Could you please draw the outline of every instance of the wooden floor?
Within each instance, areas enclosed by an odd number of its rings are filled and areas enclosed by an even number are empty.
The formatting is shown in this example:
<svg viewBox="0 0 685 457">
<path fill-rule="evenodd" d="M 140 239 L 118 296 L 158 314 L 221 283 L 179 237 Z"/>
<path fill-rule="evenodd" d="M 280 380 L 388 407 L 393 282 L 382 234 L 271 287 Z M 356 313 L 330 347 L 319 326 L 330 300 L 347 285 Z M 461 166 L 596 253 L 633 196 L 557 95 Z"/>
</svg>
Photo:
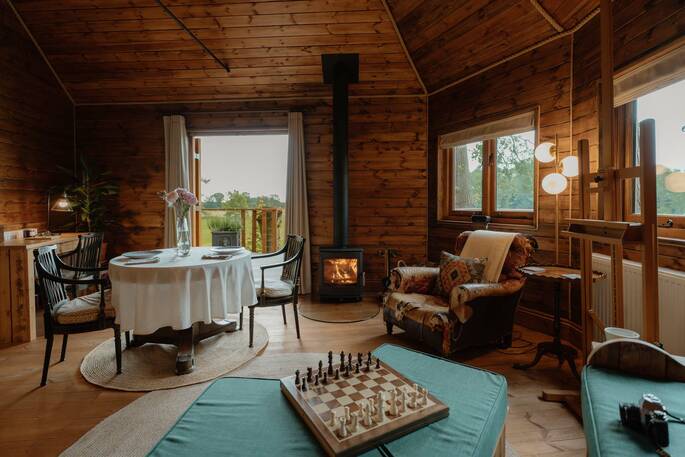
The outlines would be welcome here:
<svg viewBox="0 0 685 457">
<path fill-rule="evenodd" d="M 48 386 L 38 388 L 44 348 L 43 338 L 30 343 L 0 350 L 0 447 L 3 456 L 53 456 L 65 449 L 96 424 L 143 394 L 106 390 L 89 384 L 79 375 L 79 364 L 83 357 L 100 342 L 112 336 L 111 330 L 96 333 L 70 336 L 66 362 L 57 363 L 61 341 L 58 336 L 54 350 Z M 473 351 L 457 355 L 454 359 L 503 374 L 509 382 L 509 410 L 506 438 L 521 456 L 560 457 L 585 456 L 585 443 L 581 424 L 559 404 L 541 402 L 538 397 L 543 388 L 564 389 L 578 389 L 567 367 L 560 371 L 555 360 L 547 357 L 535 368 L 525 372 L 512 369 L 513 362 L 528 361 L 534 354 L 513 355 L 490 349 Z M 279 308 L 257 310 L 257 320 L 266 326 L 271 337 L 265 353 L 347 351 L 369 351 L 385 341 L 421 349 L 399 333 L 387 337 L 381 316 L 364 322 L 345 324 L 328 324 L 300 318 L 303 340 L 297 341 L 291 319 L 287 328 L 283 326 Z M 523 339 L 533 342 L 549 339 L 544 335 L 517 327 Z M 459 389 L 459 380 L 455 379 L 455 389 Z M 515 346 L 524 344 L 523 340 L 517 340 Z"/>
</svg>

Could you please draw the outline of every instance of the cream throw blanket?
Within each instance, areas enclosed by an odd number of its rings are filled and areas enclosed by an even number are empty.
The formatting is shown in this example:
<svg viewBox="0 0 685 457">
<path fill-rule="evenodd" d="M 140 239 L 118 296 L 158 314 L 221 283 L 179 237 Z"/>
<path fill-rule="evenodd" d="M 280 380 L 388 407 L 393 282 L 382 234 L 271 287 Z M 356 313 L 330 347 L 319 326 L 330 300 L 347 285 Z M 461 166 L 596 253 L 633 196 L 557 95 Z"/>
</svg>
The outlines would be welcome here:
<svg viewBox="0 0 685 457">
<path fill-rule="evenodd" d="M 461 257 L 474 258 L 487 258 L 483 279 L 483 282 L 487 282 L 494 283 L 498 282 L 506 257 L 516 233 L 481 230 L 477 230 L 470 234 L 460 255 Z"/>
</svg>

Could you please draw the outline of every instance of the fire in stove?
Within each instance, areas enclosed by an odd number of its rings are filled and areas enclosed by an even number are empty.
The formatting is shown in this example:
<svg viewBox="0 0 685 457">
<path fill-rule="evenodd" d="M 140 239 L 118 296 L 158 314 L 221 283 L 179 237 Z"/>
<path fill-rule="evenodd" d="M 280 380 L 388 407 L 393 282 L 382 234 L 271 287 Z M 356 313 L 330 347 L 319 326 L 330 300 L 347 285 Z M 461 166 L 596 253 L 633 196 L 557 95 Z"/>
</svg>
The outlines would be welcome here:
<svg viewBox="0 0 685 457">
<path fill-rule="evenodd" d="M 358 283 L 358 259 L 352 258 L 332 258 L 330 259 L 325 259 L 324 262 L 323 276 L 326 283 L 336 285 L 350 285 Z"/>
</svg>

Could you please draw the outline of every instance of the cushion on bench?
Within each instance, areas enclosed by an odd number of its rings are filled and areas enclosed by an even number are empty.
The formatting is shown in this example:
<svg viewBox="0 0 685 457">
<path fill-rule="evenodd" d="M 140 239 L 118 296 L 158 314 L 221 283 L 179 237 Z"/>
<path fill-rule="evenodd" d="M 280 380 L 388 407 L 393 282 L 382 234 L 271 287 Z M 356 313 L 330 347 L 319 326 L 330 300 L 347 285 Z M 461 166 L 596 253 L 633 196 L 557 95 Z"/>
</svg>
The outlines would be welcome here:
<svg viewBox="0 0 685 457">
<path fill-rule="evenodd" d="M 656 455 L 654 447 L 645 435 L 623 427 L 620 421 L 618 407 L 619 403 L 638 403 L 643 393 L 652 393 L 659 397 L 670 412 L 681 416 L 685 415 L 685 383 L 673 381 L 659 381 L 631 376 L 615 371 L 599 368 L 585 367 L 582 374 L 581 396 L 584 427 L 589 457 L 635 457 Z M 670 444 L 666 450 L 673 456 L 685 456 L 685 425 L 669 424 Z"/>
</svg>

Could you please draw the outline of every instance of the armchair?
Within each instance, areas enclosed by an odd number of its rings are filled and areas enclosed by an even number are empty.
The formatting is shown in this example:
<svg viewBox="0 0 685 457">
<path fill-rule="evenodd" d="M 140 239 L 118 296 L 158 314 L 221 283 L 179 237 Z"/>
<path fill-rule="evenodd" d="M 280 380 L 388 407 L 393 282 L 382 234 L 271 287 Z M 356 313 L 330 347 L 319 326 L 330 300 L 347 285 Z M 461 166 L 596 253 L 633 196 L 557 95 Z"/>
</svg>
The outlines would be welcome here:
<svg viewBox="0 0 685 457">
<path fill-rule="evenodd" d="M 398 267 L 391 272 L 389 289 L 385 296 L 383 314 L 388 334 L 392 334 L 394 326 L 402 328 L 410 338 L 417 339 L 446 356 L 458 350 L 469 347 L 496 343 L 503 347 L 509 347 L 511 343 L 515 310 L 520 298 L 525 279 L 517 269 L 526 264 L 536 244 L 534 240 L 517 233 L 510 247 L 498 282 L 463 284 L 452 289 L 448 298 L 432 294 L 440 269 L 429 267 Z M 458 236 L 455 246 L 455 252 L 460 253 L 471 232 L 466 231 Z"/>
<path fill-rule="evenodd" d="M 114 329 L 117 373 L 121 373 L 121 340 L 119 327 L 115 322 L 115 311 L 110 302 L 111 292 L 108 279 L 99 278 L 99 274 L 107 268 L 80 269 L 66 264 L 59 258 L 54 245 L 37 248 L 34 252 L 35 263 L 42 299 L 45 304 L 44 316 L 46 347 L 41 382 L 41 386 L 46 386 L 51 353 L 55 334 L 63 335 L 60 362 L 65 359 L 68 338 L 68 334 L 95 331 L 110 328 Z M 66 286 L 96 286 L 98 291 L 91 294 L 70 299 L 66 290 Z M 87 277 L 90 279 L 71 279 L 62 276 L 62 270 L 74 277 Z"/>
<path fill-rule="evenodd" d="M 298 235 L 288 235 L 286 243 L 283 248 L 276 252 L 253 256 L 253 260 L 284 255 L 284 261 L 260 266 L 260 277 L 255 279 L 258 299 L 257 303 L 249 307 L 249 347 L 253 347 L 254 313 L 255 307 L 281 306 L 284 324 L 287 324 L 286 318 L 285 305 L 289 303 L 293 303 L 294 316 L 296 327 L 297 338 L 300 339 L 299 319 L 297 307 L 298 301 L 299 277 L 305 239 Z M 276 268 L 282 268 L 282 273 L 279 280 L 271 280 L 265 277 L 265 271 Z M 243 315 L 241 311 L 240 316 L 240 327 L 242 330 Z"/>
</svg>

